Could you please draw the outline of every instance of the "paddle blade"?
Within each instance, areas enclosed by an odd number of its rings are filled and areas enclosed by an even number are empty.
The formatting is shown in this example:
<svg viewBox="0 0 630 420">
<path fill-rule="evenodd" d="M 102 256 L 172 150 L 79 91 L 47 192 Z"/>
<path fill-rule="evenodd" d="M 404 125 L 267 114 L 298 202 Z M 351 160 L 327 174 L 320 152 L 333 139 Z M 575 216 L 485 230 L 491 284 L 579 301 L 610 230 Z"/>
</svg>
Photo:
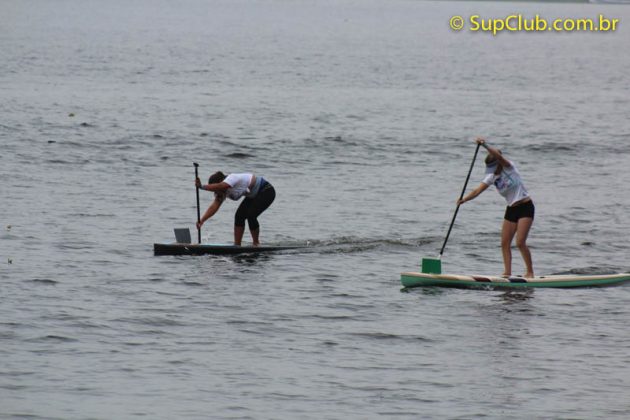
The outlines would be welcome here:
<svg viewBox="0 0 630 420">
<path fill-rule="evenodd" d="M 441 260 L 439 259 L 423 258 L 422 261 L 422 273 L 431 274 L 441 274 Z"/>
</svg>

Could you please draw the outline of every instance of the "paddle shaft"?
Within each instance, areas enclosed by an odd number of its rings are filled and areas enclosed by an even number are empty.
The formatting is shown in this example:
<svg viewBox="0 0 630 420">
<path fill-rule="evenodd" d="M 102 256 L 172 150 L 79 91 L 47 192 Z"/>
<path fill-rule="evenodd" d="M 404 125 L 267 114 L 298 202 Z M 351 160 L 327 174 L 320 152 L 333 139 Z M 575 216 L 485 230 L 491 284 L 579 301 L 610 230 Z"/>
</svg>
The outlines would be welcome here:
<svg viewBox="0 0 630 420">
<path fill-rule="evenodd" d="M 199 188 L 200 187 L 196 186 L 196 195 L 197 217 L 197 221 L 199 225 L 200 219 L 200 203 L 199 192 Z M 198 176 L 198 163 L 193 163 L 193 164 L 195 168 L 195 177 L 197 180 Z M 198 232 L 198 243 L 201 244 L 201 228 L 199 227 L 197 228 Z"/>
<path fill-rule="evenodd" d="M 475 151 L 466 180 L 463 187 L 459 200 L 463 199 L 466 189 L 469 180 L 471 175 L 472 171 L 479 149 L 481 145 L 477 144 Z M 459 210 L 460 204 L 458 204 L 455 211 L 451 222 L 445 239 L 438 258 L 441 258 L 447 243 L 457 215 Z"/>
</svg>

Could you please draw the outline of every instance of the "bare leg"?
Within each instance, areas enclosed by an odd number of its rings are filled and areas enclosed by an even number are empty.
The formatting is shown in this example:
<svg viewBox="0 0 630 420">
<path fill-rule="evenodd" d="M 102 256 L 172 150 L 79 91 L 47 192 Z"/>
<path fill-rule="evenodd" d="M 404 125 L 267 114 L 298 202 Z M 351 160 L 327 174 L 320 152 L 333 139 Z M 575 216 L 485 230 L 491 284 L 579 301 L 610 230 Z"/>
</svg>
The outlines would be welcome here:
<svg viewBox="0 0 630 420">
<path fill-rule="evenodd" d="M 253 244 L 254 246 L 258 246 L 260 245 L 259 238 L 260 228 L 255 228 L 257 229 L 250 230 L 251 236 L 252 236 Z"/>
<path fill-rule="evenodd" d="M 518 220 L 516 236 L 516 244 L 520 251 L 524 261 L 526 268 L 526 272 L 524 276 L 529 278 L 534 277 L 533 265 L 530 251 L 526 243 L 529 232 L 533 222 L 533 218 L 522 218 Z"/>
<path fill-rule="evenodd" d="M 245 227 L 243 226 L 236 226 L 235 224 L 234 229 L 234 243 L 236 246 L 240 246 L 241 244 L 244 233 Z"/>
<path fill-rule="evenodd" d="M 504 219 L 503 222 L 501 236 L 501 243 L 504 265 L 504 276 L 511 276 L 511 271 L 512 262 L 511 245 L 512 241 L 517 230 L 517 223 L 511 222 Z"/>
</svg>

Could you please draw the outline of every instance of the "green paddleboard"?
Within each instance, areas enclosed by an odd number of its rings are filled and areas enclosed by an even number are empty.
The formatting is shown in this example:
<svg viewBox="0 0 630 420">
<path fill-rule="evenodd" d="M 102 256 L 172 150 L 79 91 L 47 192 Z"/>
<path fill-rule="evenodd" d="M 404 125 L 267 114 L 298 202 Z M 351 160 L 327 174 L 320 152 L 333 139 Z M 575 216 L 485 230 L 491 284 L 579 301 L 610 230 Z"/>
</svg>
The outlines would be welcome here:
<svg viewBox="0 0 630 420">
<path fill-rule="evenodd" d="M 484 289 L 493 288 L 561 288 L 606 286 L 619 284 L 630 280 L 630 273 L 603 275 L 559 275 L 537 276 L 533 278 L 526 278 L 518 276 L 509 277 L 473 275 L 455 275 L 412 272 L 402 272 L 401 277 L 402 286 L 409 288 L 427 286 L 453 287 L 460 288 L 480 288 Z"/>
</svg>

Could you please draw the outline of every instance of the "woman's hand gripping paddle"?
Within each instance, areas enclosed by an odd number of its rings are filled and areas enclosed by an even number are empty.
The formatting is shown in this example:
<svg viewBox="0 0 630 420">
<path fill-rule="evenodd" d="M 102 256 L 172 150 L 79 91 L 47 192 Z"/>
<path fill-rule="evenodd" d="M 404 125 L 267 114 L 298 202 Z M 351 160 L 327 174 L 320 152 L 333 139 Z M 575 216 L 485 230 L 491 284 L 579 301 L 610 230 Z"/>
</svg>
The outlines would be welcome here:
<svg viewBox="0 0 630 420">
<path fill-rule="evenodd" d="M 196 195 L 197 217 L 197 226 L 199 226 L 200 220 L 200 205 L 199 192 L 199 188 L 196 184 Z M 198 177 L 198 170 L 199 164 L 194 162 L 193 163 L 193 164 L 195 168 L 195 178 L 197 181 Z M 197 228 L 198 232 L 198 242 L 200 245 L 201 241 L 201 228 L 199 227 Z"/>
<path fill-rule="evenodd" d="M 441 259 L 455 221 L 460 205 L 458 204 L 449 227 L 448 231 L 439 255 L 437 259 L 423 258 L 422 261 L 422 272 L 425 273 L 437 274 L 441 274 Z M 469 171 L 460 196 L 460 201 L 463 199 L 468 182 L 470 178 L 475 161 L 481 144 L 478 143 L 471 163 Z"/>
</svg>

